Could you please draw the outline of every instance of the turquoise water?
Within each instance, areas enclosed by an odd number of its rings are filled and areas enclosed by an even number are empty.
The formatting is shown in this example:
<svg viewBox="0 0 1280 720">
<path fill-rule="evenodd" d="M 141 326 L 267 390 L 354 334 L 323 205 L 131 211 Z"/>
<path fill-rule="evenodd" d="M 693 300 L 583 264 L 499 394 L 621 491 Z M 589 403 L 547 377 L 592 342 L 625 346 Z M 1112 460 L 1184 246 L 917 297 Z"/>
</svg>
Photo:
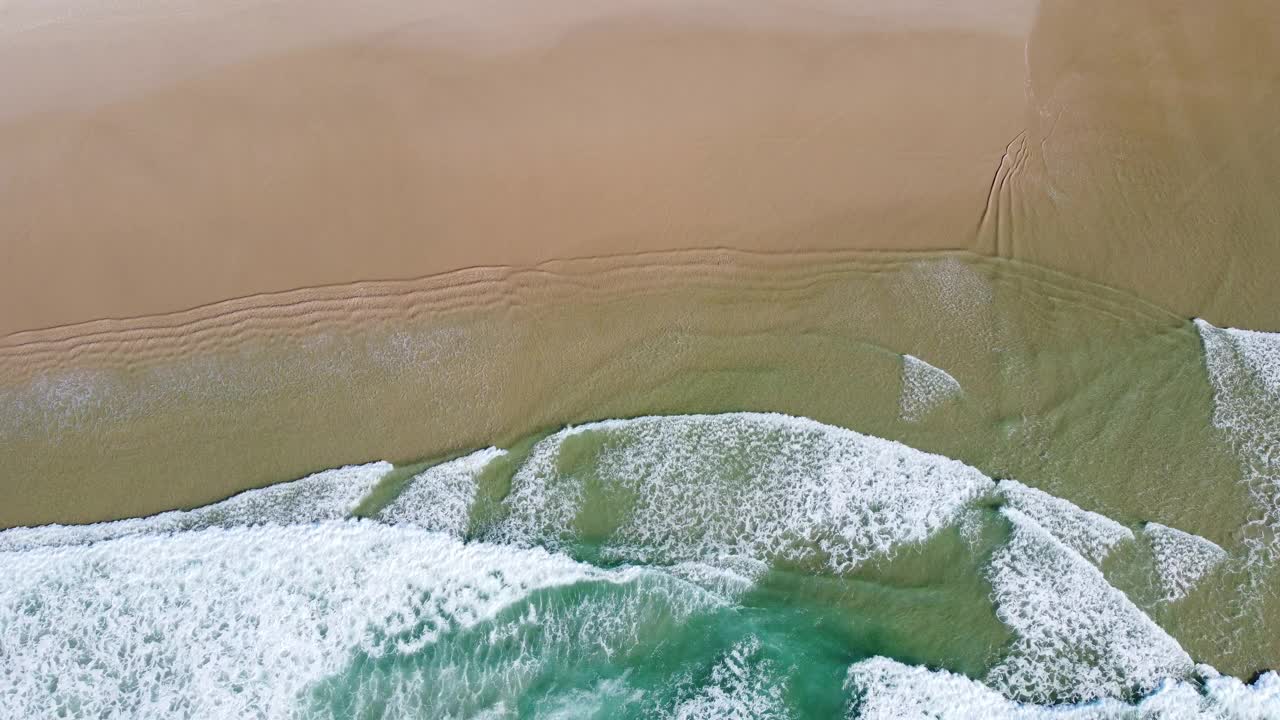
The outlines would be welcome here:
<svg viewBox="0 0 1280 720">
<path fill-rule="evenodd" d="M 1013 717 L 1280 717 L 1280 674 L 1244 680 L 1221 675 L 1185 650 L 1165 610 L 1199 601 L 1227 583 L 1238 588 L 1242 608 L 1271 591 L 1274 530 L 1265 490 L 1268 456 L 1257 457 L 1258 521 L 1229 548 L 1161 524 L 1120 522 L 1013 479 L 994 479 L 958 461 L 816 421 L 776 414 L 734 413 L 609 420 L 401 470 L 385 462 L 342 468 L 238 496 L 205 508 L 107 524 L 16 529 L 0 533 L 0 567 L 9 580 L 0 591 L 0 715 L 5 717 L 394 718 L 483 717 L 648 718 Z M 956 389 L 937 370 L 912 366 L 912 412 L 947 402 Z M 1234 381 L 1219 378 L 1223 413 Z"/>
</svg>

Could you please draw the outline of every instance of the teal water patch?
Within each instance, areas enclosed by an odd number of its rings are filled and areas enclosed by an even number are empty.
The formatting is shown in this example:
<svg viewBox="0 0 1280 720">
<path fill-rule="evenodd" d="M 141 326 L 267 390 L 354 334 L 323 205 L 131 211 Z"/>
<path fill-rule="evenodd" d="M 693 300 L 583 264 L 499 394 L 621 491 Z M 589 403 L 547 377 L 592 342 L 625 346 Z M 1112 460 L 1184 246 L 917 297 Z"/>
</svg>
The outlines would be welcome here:
<svg viewBox="0 0 1280 720">
<path fill-rule="evenodd" d="M 728 609 L 724 601 L 686 582 L 655 572 L 634 575 L 628 582 L 592 581 L 534 591 L 490 618 L 409 653 L 377 654 L 359 649 L 346 667 L 309 690 L 304 717 L 471 717 L 487 713 L 525 715 L 542 708 L 576 706 L 579 712 L 607 698 L 650 709 L 660 699 L 653 691 L 665 688 L 670 677 L 653 678 L 663 669 L 689 662 L 699 652 L 713 651 L 707 629 L 714 625 L 717 612 Z"/>
<path fill-rule="evenodd" d="M 940 662 L 979 667 L 999 641 L 972 653 L 973 636 L 939 631 L 963 613 L 943 587 L 890 586 L 864 580 L 848 583 L 772 571 L 753 589 L 733 599 L 662 573 L 645 574 L 629 584 L 587 583 L 538 591 L 486 622 L 443 639 L 411 654 L 373 656 L 360 651 L 347 667 L 308 692 L 304 717 L 470 717 L 488 714 L 515 717 L 834 717 L 842 713 L 850 701 L 842 681 L 850 664 L 889 652 L 913 662 Z M 986 631 L 1002 636 L 993 614 Z M 966 625 L 976 635 L 982 626 Z"/>
<path fill-rule="evenodd" d="M 1152 611 L 1188 601 L 1220 566 L 1250 558 L 1252 544 L 1223 547 L 1169 527 L 1125 524 L 1013 480 L 996 481 L 955 460 L 814 421 L 774 414 L 735 413 L 612 420 L 566 429 L 508 449 L 488 448 L 440 462 L 394 469 L 386 462 L 330 471 L 191 511 L 92 526 L 29 528 L 0 532 L 0 657 L 0 716 L 354 718 L 486 717 L 591 718 L 1070 717 L 1280 718 L 1280 676 L 1264 672 L 1250 685 L 1198 664 Z"/>
</svg>

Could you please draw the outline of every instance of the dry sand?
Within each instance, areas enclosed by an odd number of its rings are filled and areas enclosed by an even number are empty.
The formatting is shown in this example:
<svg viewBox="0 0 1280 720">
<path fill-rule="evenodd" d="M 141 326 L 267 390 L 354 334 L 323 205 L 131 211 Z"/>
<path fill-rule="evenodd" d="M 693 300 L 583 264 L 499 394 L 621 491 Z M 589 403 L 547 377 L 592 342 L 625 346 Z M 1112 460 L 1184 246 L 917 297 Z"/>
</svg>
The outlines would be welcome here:
<svg viewBox="0 0 1280 720">
<path fill-rule="evenodd" d="M 985 0 L 966 9 L 949 3 L 812 0 L 794 3 L 633 0 L 601 7 L 576 0 L 413 3 L 385 0 L 353 9 L 327 0 L 103 4 L 24 1 L 0 9 L 0 308 L 0 335 L 91 320 L 165 313 L 250 294 L 371 279 L 414 278 L 465 267 L 534 264 L 550 259 L 698 247 L 758 249 L 965 249 L 1035 262 L 1136 293 L 1176 312 L 1227 325 L 1277 328 L 1280 285 L 1269 280 L 1280 251 L 1280 142 L 1272 121 L 1280 107 L 1280 12 L 1261 0 L 1212 3 L 1129 0 L 1100 9 L 1077 0 Z"/>
<path fill-rule="evenodd" d="M 1280 286 L 1269 279 L 1280 253 L 1280 143 L 1272 120 L 1280 109 L 1280 12 L 1261 0 L 1214 3 L 1128 0 L 1101 8 L 1075 0 L 989 0 L 956 9 L 952 3 L 812 0 L 794 3 L 632 0 L 600 8 L 577 0 L 408 3 L 277 2 L 88 4 L 25 1 L 0 9 L 0 308 L 0 335 L 100 318 L 162 313 L 256 293 L 361 280 L 418 277 L 464 267 L 533 264 L 548 259 L 691 247 L 762 249 L 965 249 L 1028 260 L 1128 290 L 1173 310 L 1226 325 L 1277 328 Z"/>
<path fill-rule="evenodd" d="M 206 19 L 215 37 L 168 39 L 167 32 L 193 24 L 182 11 L 157 4 L 107 26 L 77 19 L 10 35 L 25 53 L 0 51 L 6 98 L 0 96 L 0 231 L 7 260 L 0 285 L 0 334 L 96 319 L 168 312 L 244 295 L 361 280 L 418 277 L 465 267 L 532 264 L 551 259 L 656 250 L 729 246 L 748 249 L 951 248 L 970 246 L 992 175 L 1010 138 L 1020 130 L 1024 95 L 1023 43 L 1031 19 L 1030 6 L 993 7 L 990 17 L 936 16 L 929 3 L 907 3 L 887 16 L 868 12 L 878 3 L 775 4 L 623 2 L 605 12 L 582 3 L 481 3 L 465 12 L 451 2 L 384 4 L 353 28 L 320 28 L 300 39 L 296 19 L 315 25 L 349 23 L 343 3 L 248 4 L 235 16 Z M 217 44 L 239 30 L 249 34 L 239 54 Z M 141 45 L 121 56 L 103 34 Z M 139 55 L 162 68 L 136 79 Z M 214 61 L 184 49 L 191 44 L 220 54 Z M 38 46 L 41 36 L 87 42 Z M 275 40 L 260 38 L 268 21 L 281 28 Z"/>
</svg>

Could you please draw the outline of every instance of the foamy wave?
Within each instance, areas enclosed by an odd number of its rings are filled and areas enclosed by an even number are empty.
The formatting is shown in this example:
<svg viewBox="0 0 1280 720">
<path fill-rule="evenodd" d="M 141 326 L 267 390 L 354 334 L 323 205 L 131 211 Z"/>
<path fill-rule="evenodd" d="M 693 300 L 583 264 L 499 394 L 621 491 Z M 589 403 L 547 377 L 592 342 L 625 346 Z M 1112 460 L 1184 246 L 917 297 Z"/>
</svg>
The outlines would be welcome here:
<svg viewBox="0 0 1280 720">
<path fill-rule="evenodd" d="M 934 408 L 961 394 L 962 390 L 958 381 L 945 371 L 911 355 L 904 355 L 902 370 L 902 389 L 900 401 L 900 417 L 907 422 L 919 422 Z"/>
<path fill-rule="evenodd" d="M 1068 501 L 1012 480 L 1004 480 L 999 483 L 999 492 L 1009 507 L 1015 508 L 1067 546 L 1096 564 L 1101 563 L 1114 546 L 1121 542 L 1134 540 L 1134 534 L 1130 529 L 1103 515 L 1083 509 Z"/>
<path fill-rule="evenodd" d="M 361 651 L 349 657 L 343 670 L 308 688 L 306 706 L 295 716 L 307 718 L 383 717 L 387 718 L 538 717 L 558 718 L 611 717 L 627 706 L 651 709 L 640 716 L 656 715 L 656 701 L 628 683 L 627 672 L 583 687 L 566 678 L 591 677 L 600 667 L 644 658 L 667 639 L 669 628 L 687 623 L 697 614 L 725 608 L 724 600 L 663 573 L 631 569 L 603 574 L 606 582 L 595 582 L 589 591 L 572 588 L 556 594 L 539 587 L 486 623 L 455 631 L 428 650 L 383 663 Z M 482 565 L 475 569 L 479 573 L 492 570 Z"/>
<path fill-rule="evenodd" d="M 579 538 L 579 517 L 589 505 L 594 515 L 617 513 L 614 523 L 598 530 L 608 556 L 631 562 L 711 561 L 731 555 L 819 562 L 837 572 L 850 570 L 869 558 L 886 555 L 902 545 L 920 542 L 953 522 L 965 506 L 994 487 L 992 480 L 958 461 L 805 419 L 773 414 L 742 413 L 706 416 L 649 417 L 589 424 L 562 431 L 540 442 L 516 475 L 507 502 L 510 515 L 489 537 L 494 540 L 555 545 Z M 563 470 L 570 457 L 582 467 Z"/>
<path fill-rule="evenodd" d="M 1158 576 L 1165 593 L 1165 602 L 1172 602 L 1183 598 L 1198 581 L 1227 559 L 1227 552 L 1214 543 L 1202 537 L 1156 523 L 1149 523 L 1144 526 L 1143 531 L 1151 545 Z"/>
<path fill-rule="evenodd" d="M 951 672 L 906 665 L 881 656 L 853 664 L 847 676 L 846 689 L 855 696 L 849 717 L 864 720 L 971 720 L 976 717 L 997 720 L 1274 720 L 1280 712 L 1280 676 L 1273 672 L 1262 675 L 1250 686 L 1234 678 L 1211 676 L 1198 685 L 1188 682 L 1168 681 L 1133 705 L 1113 699 L 1105 699 L 1081 705 L 1038 706 L 1011 701 L 980 682 Z"/>
<path fill-rule="evenodd" d="M 1280 558 L 1280 454 L 1277 450 L 1280 446 L 1280 334 L 1218 328 L 1198 318 L 1195 322 L 1204 347 L 1206 368 L 1214 394 L 1213 424 L 1224 432 L 1240 456 L 1245 481 L 1256 510 L 1244 530 L 1244 541 L 1255 565 L 1274 565 Z"/>
<path fill-rule="evenodd" d="M 753 587 L 768 570 L 768 565 L 760 560 L 744 556 L 718 557 L 710 563 L 691 561 L 681 562 L 664 568 L 667 572 L 708 591 L 724 597 L 733 598 L 741 595 Z"/>
<path fill-rule="evenodd" d="M 1186 652 L 1121 592 L 1108 584 L 1098 569 L 1019 510 L 1007 507 L 1000 510 L 1013 526 L 1010 541 L 993 556 L 989 574 L 998 617 L 1018 635 L 1007 656 L 988 674 L 988 682 L 1011 699 L 1038 703 L 1087 701 L 1102 698 L 1122 698 L 1135 690 L 1144 694 L 1153 691 L 1164 678 L 1183 678 L 1194 666 Z"/>
<path fill-rule="evenodd" d="M 878 659 L 853 665 L 846 682 L 863 717 L 1280 717 L 1280 679 L 1269 673 L 1250 686 L 1195 666 L 1183 648 L 1106 580 L 1094 564 L 1134 534 L 1119 523 L 1013 481 L 996 483 L 964 463 L 809 420 L 780 415 L 741 413 L 606 421 L 567 429 L 537 443 L 516 473 L 501 513 L 472 527 L 478 479 L 506 451 L 488 448 L 418 473 L 374 521 L 344 521 L 392 467 L 387 462 L 343 468 L 235 497 L 205 508 L 95 526 L 30 528 L 0 532 L 0 656 L 0 717 L 33 717 L 64 710 L 71 717 L 299 717 L 512 715 L 562 673 L 589 675 L 594 663 L 626 669 L 666 640 L 672 627 L 707 609 L 732 614 L 776 559 L 803 563 L 820 572 L 845 572 L 954 526 L 976 549 L 1004 538 L 981 498 L 1002 498 L 1011 535 L 993 554 L 987 573 L 997 616 L 1015 633 L 1013 644 L 982 682 Z M 770 657 L 755 627 L 687 666 L 665 699 L 641 698 L 625 674 L 537 696 L 534 714 L 576 716 L 627 706 L 647 717 L 786 717 L 786 668 Z M 1208 541 L 1150 523 L 1144 529 L 1166 583 L 1180 592 L 1203 576 Z M 662 566 L 601 569 L 554 551 L 597 546 L 605 560 Z M 1087 706 L 1048 707 L 1024 703 L 1090 702 Z M 472 533 L 490 542 L 462 543 Z"/>
<path fill-rule="evenodd" d="M 7 580 L 0 592 L 0 644 L 6 657 L 0 675 L 0 716 L 18 718 L 64 713 L 81 717 L 285 717 L 291 714 L 306 686 L 339 669 L 355 650 L 370 656 L 412 652 L 448 633 L 476 625 L 538 589 L 587 581 L 627 582 L 638 577 L 639 570 L 604 571 L 547 552 L 462 543 L 441 534 L 361 522 L 328 522 L 309 526 L 212 529 L 169 535 L 124 537 L 87 546 L 42 548 L 0 555 L 0 571 Z"/>
<path fill-rule="evenodd" d="M 15 528 L 0 532 L 0 552 L 69 545 L 78 545 L 134 535 L 178 532 L 213 527 L 230 527 L 263 524 L 302 524 L 347 518 L 380 479 L 393 469 L 389 462 L 377 462 L 364 465 L 344 467 L 325 471 L 297 480 L 241 493 L 224 501 L 188 511 L 171 511 L 148 517 L 87 525 L 52 525 L 28 528 Z"/>
<path fill-rule="evenodd" d="M 731 719 L 772 720 L 792 717 L 783 699 L 784 686 L 779 673 L 773 662 L 761 656 L 760 640 L 754 636 L 734 646 L 712 670 L 710 681 L 694 696 L 681 702 L 673 713 L 674 720 L 718 720 Z"/>
<path fill-rule="evenodd" d="M 505 450 L 489 448 L 432 467 L 413 477 L 392 502 L 378 514 L 378 519 L 388 523 L 414 525 L 425 529 L 446 532 L 456 537 L 462 537 L 466 532 L 477 488 L 477 478 L 492 461 L 507 454 Z"/>
</svg>

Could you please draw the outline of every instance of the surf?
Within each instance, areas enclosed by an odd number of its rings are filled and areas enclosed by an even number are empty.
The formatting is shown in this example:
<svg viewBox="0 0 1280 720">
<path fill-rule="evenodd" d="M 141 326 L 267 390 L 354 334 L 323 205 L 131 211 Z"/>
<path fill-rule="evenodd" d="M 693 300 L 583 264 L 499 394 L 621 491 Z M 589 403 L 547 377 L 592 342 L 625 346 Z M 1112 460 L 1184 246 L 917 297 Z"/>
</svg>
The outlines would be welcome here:
<svg viewBox="0 0 1280 720">
<path fill-rule="evenodd" d="M 1194 594 L 1251 546 L 1224 548 L 1167 525 L 1128 525 L 1012 479 L 994 479 L 957 460 L 804 418 L 763 412 L 612 419 L 570 427 L 505 448 L 488 448 L 404 471 L 384 462 L 341 468 L 239 495 L 203 508 L 96 525 L 18 528 L 0 532 L 0 567 L 13 581 L 0 591 L 0 645 L 7 660 L 0 678 L 0 702 L 6 716 L 27 717 L 50 705 L 66 717 L 346 717 L 372 713 L 387 717 L 877 717 L 974 712 L 996 717 L 1276 716 L 1280 709 L 1280 677 L 1264 672 L 1248 684 L 1197 662 L 1147 611 Z"/>
</svg>

